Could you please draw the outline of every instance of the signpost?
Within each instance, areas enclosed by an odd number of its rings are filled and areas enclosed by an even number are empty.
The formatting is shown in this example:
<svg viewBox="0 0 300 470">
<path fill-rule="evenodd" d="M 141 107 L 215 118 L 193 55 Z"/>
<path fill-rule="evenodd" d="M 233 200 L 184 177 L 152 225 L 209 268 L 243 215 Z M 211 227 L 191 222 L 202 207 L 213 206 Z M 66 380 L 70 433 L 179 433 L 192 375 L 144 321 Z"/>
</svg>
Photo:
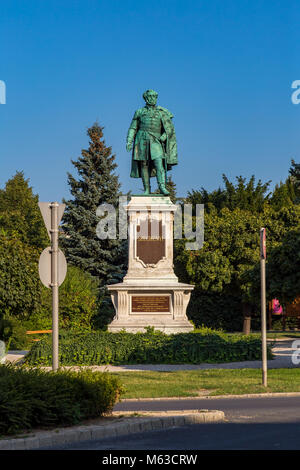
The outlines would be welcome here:
<svg viewBox="0 0 300 470">
<path fill-rule="evenodd" d="M 54 371 L 58 369 L 58 324 L 59 300 L 58 289 L 64 280 L 67 272 L 67 265 L 65 257 L 61 250 L 58 247 L 58 227 L 65 208 L 65 204 L 60 204 L 56 202 L 48 203 L 40 202 L 39 205 L 51 242 L 51 247 L 47 247 L 41 254 L 39 262 L 39 273 L 42 283 L 47 287 L 52 289 L 52 368 Z"/>
<path fill-rule="evenodd" d="M 266 251 L 266 233 L 265 228 L 260 228 L 260 257 L 261 279 L 261 324 L 262 346 L 262 382 L 265 387 L 267 386 L 267 352 L 266 329 L 266 277 L 265 273 Z"/>
</svg>

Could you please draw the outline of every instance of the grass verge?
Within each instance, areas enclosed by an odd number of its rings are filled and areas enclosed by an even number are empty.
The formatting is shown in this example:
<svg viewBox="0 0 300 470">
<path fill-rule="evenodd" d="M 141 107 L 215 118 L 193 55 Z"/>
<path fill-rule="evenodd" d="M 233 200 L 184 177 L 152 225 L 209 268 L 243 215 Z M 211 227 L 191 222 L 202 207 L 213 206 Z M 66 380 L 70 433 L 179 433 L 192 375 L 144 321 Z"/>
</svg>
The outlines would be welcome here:
<svg viewBox="0 0 300 470">
<path fill-rule="evenodd" d="M 272 369 L 268 371 L 268 388 L 262 387 L 262 374 L 260 369 L 211 369 L 209 370 L 158 372 L 147 371 L 145 372 L 115 372 L 125 388 L 125 392 L 121 398 L 149 398 L 172 397 L 192 397 L 208 395 L 213 396 L 235 394 L 233 395 L 259 393 L 300 392 L 300 369 Z"/>
</svg>

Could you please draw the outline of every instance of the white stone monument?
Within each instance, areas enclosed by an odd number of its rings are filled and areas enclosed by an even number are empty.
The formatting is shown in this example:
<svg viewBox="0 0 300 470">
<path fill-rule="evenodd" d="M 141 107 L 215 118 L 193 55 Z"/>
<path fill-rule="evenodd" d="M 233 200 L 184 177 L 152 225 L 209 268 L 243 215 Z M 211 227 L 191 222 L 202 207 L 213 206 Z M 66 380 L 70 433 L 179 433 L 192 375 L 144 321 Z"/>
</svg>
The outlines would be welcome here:
<svg viewBox="0 0 300 470">
<path fill-rule="evenodd" d="M 145 327 L 151 326 L 168 334 L 193 331 L 193 325 L 187 320 L 186 311 L 194 285 L 180 283 L 173 269 L 173 229 L 174 213 L 177 208 L 171 201 L 169 197 L 158 195 L 150 195 L 148 196 L 132 196 L 130 202 L 126 207 L 129 227 L 129 249 L 128 270 L 122 283 L 113 284 L 108 286 L 116 314 L 108 329 L 109 331 L 116 332 L 124 329 L 129 332 L 145 331 Z"/>
</svg>

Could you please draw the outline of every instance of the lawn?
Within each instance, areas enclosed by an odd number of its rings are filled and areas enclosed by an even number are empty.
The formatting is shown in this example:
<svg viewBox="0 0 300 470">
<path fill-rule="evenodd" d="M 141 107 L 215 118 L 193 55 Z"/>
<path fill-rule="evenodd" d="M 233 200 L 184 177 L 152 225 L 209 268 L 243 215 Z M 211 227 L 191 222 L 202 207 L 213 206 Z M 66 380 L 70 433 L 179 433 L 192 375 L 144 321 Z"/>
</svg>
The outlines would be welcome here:
<svg viewBox="0 0 300 470">
<path fill-rule="evenodd" d="M 214 396 L 218 395 L 237 394 L 263 393 L 270 392 L 300 392 L 300 369 L 273 369 L 268 371 L 268 388 L 261 386 L 262 378 L 261 370 L 257 369 L 211 369 L 209 370 L 201 370 L 166 372 L 154 372 L 150 371 L 142 372 L 123 372 L 113 373 L 118 376 L 125 387 L 126 391 L 122 398 L 148 398 L 171 397 L 193 397 L 207 395 Z"/>
<path fill-rule="evenodd" d="M 267 334 L 267 338 L 278 339 L 283 338 L 281 339 L 288 338 L 286 339 L 290 338 L 294 339 L 295 338 L 300 338 L 300 331 L 293 330 L 289 330 L 287 331 L 274 331 L 272 332 L 268 331 Z"/>
</svg>

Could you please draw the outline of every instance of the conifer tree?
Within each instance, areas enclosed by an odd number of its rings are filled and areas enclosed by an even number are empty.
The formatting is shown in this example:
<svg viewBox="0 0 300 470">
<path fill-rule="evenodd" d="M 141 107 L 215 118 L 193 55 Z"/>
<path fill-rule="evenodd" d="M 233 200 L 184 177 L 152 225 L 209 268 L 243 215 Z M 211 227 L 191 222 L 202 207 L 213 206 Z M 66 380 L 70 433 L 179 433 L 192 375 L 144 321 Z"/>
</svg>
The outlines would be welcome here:
<svg viewBox="0 0 300 470">
<path fill-rule="evenodd" d="M 300 163 L 296 163 L 292 158 L 291 163 L 291 167 L 289 171 L 291 181 L 294 186 L 295 190 L 295 203 L 298 204 L 300 203 Z"/>
<path fill-rule="evenodd" d="M 177 198 L 177 191 L 176 184 L 173 180 L 171 175 L 169 175 L 167 180 L 166 187 L 169 192 L 169 196 L 171 200 L 174 204 L 176 204 Z"/>
<path fill-rule="evenodd" d="M 61 240 L 68 262 L 88 272 L 94 277 L 98 279 L 101 291 L 105 292 L 105 285 L 119 281 L 124 273 L 125 265 L 124 242 L 118 238 L 118 232 L 116 239 L 99 239 L 96 232 L 96 228 L 99 221 L 96 211 L 99 206 L 104 203 L 111 204 L 117 209 L 121 193 L 119 179 L 115 172 L 117 166 L 111 147 L 107 147 L 103 138 L 103 128 L 96 123 L 86 131 L 90 139 L 88 150 L 83 149 L 77 161 L 71 160 L 79 175 L 78 180 L 68 172 L 68 182 L 73 199 L 65 201 L 66 207 L 63 219 L 63 229 L 64 235 Z"/>
<path fill-rule="evenodd" d="M 295 187 L 291 180 L 291 177 L 288 177 L 284 183 L 282 182 L 276 184 L 271 196 L 270 201 L 271 206 L 276 210 L 279 210 L 284 207 L 290 207 L 294 204 L 296 200 L 296 196 Z"/>
</svg>

